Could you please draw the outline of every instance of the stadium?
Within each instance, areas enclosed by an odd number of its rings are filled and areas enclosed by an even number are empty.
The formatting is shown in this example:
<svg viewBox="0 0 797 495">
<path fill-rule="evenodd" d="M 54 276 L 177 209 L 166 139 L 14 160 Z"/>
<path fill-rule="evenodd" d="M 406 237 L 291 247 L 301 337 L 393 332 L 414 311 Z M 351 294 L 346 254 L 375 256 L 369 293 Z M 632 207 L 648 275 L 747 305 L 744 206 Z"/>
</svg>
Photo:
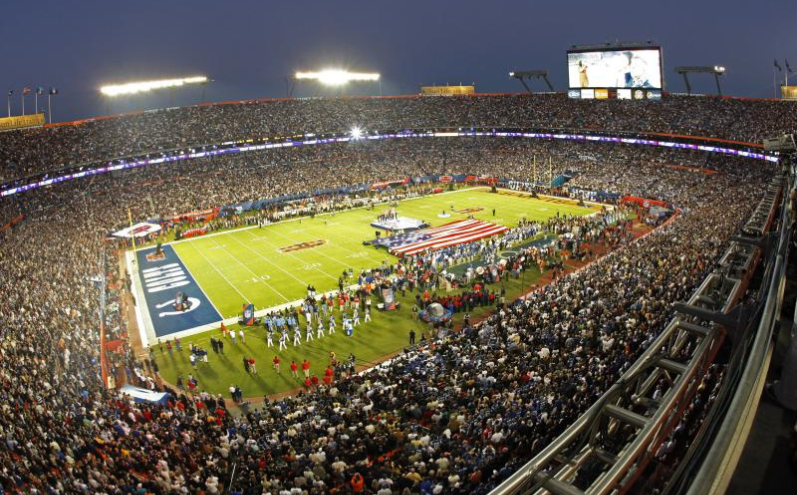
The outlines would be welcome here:
<svg viewBox="0 0 797 495">
<path fill-rule="evenodd" d="M 465 85 L 426 87 L 418 94 L 317 96 L 208 102 L 44 124 L 51 110 L 20 116 L 0 120 L 0 364 L 3 399 L 0 493 L 475 494 L 734 493 L 736 470 L 755 457 L 757 410 L 797 410 L 797 347 L 787 339 L 794 321 L 794 287 L 786 281 L 792 263 L 796 107 L 786 99 L 677 94 L 664 90 L 661 49 L 649 43 L 574 47 L 568 51 L 568 91 L 481 94 Z M 780 451 L 786 473 L 796 453 Z M 780 380 L 764 388 L 777 366 Z"/>
</svg>

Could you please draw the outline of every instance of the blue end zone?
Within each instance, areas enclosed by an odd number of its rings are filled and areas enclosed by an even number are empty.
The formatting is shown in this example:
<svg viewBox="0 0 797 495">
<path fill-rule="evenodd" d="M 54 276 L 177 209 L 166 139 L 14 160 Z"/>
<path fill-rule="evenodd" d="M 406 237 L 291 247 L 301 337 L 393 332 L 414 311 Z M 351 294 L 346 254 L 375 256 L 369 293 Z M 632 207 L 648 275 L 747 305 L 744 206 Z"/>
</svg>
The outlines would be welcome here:
<svg viewBox="0 0 797 495">
<path fill-rule="evenodd" d="M 147 255 L 154 254 L 155 248 L 146 249 L 137 252 L 137 259 L 147 306 L 156 336 L 161 337 L 202 325 L 214 323 L 222 320 L 221 316 L 212 305 L 172 247 L 163 245 L 162 250 L 164 257 L 156 260 L 150 260 Z M 175 310 L 174 303 L 177 292 L 182 292 L 188 296 L 192 304 L 191 309 L 183 312 Z"/>
</svg>

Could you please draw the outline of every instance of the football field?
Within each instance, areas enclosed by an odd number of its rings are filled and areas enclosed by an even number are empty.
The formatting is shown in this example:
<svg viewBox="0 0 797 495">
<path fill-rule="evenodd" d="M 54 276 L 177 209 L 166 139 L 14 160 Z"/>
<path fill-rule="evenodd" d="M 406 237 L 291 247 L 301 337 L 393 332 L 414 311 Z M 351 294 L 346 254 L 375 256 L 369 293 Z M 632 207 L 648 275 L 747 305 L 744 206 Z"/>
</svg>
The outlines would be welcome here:
<svg viewBox="0 0 797 495">
<path fill-rule="evenodd" d="M 385 250 L 363 245 L 363 241 L 375 239 L 375 229 L 369 225 L 380 214 L 391 209 L 387 204 L 373 210 L 357 209 L 335 214 L 282 222 L 262 228 L 249 228 L 172 243 L 175 250 L 223 318 L 229 318 L 240 314 L 243 302 L 252 302 L 258 310 L 299 300 L 306 296 L 307 285 L 313 285 L 319 293 L 337 289 L 338 279 L 344 270 L 353 269 L 355 274 L 396 259 Z M 584 215 L 596 211 L 561 200 L 544 200 L 507 194 L 493 194 L 486 188 L 464 190 L 402 201 L 396 209 L 400 216 L 424 220 L 433 227 L 472 216 L 478 219 L 513 227 L 523 218 L 531 220 L 544 220 L 559 213 L 564 214 Z M 450 214 L 449 218 L 437 217 L 443 210 Z"/>
<path fill-rule="evenodd" d="M 198 297 L 196 303 L 206 313 L 203 320 L 195 316 L 202 311 L 180 313 L 171 311 L 175 288 L 146 296 L 151 322 L 180 321 L 182 326 L 163 332 L 156 327 L 156 335 L 163 343 L 181 333 L 182 352 L 168 352 L 164 344 L 154 346 L 152 351 L 163 378 L 175 385 L 178 375 L 186 379 L 189 373 L 199 380 L 199 389 L 227 395 L 227 388 L 233 384 L 241 386 L 245 397 L 256 397 L 288 391 L 302 386 L 303 377 L 293 378 L 288 369 L 289 361 L 311 360 L 313 373 L 321 377 L 331 350 L 344 361 L 350 352 L 356 356 L 357 365 L 368 367 L 407 346 L 410 328 L 419 336 L 430 331 L 425 324 L 415 321 L 411 309 L 415 294 L 395 294 L 401 309 L 387 312 L 374 311 L 373 321 L 357 326 L 351 338 L 343 334 L 340 313 L 336 309 L 337 332 L 306 342 L 304 317 L 300 318 L 302 341 L 295 347 L 290 339 L 286 350 L 278 350 L 276 331 L 273 347 L 268 347 L 263 326 L 244 327 L 246 341 L 225 338 L 223 354 L 210 351 L 210 336 L 221 338 L 219 320 L 238 317 L 244 303 L 251 302 L 257 311 L 297 303 L 306 296 L 308 283 L 314 285 L 319 294 L 337 289 L 339 276 L 351 267 L 357 275 L 361 268 L 371 268 L 397 259 L 385 250 L 363 245 L 363 241 L 374 239 L 376 230 L 369 224 L 391 206 L 384 205 L 371 210 L 359 209 L 282 222 L 261 228 L 242 228 L 175 242 L 164 247 L 169 259 L 154 262 L 162 267 L 148 268 L 144 250 L 139 252 L 140 268 L 146 290 L 148 270 L 176 270 L 184 274 L 166 280 L 190 279 L 192 284 L 178 288 Z M 555 198 L 533 198 L 508 192 L 493 194 L 486 188 L 474 188 L 401 201 L 397 209 L 398 215 L 424 220 L 433 227 L 472 216 L 478 219 L 513 227 L 523 218 L 543 221 L 557 214 L 585 215 L 596 212 L 601 206 L 580 207 L 572 202 Z M 497 292 L 503 287 L 510 300 L 527 291 L 541 274 L 535 269 L 524 274 L 522 279 L 507 278 L 489 289 Z M 188 348 L 191 343 L 209 351 L 209 361 L 190 364 Z M 244 356 L 256 359 L 258 374 L 245 373 L 242 363 Z M 472 308 L 470 316 L 477 319 L 492 311 L 492 306 Z M 270 365 L 276 354 L 282 361 L 282 371 L 278 375 Z M 454 314 L 455 324 L 461 324 L 463 313 Z M 193 326 L 208 329 L 200 332 L 190 331 Z M 228 327 L 237 330 L 241 328 L 228 320 Z M 445 210 L 450 218 L 437 217 Z"/>
</svg>

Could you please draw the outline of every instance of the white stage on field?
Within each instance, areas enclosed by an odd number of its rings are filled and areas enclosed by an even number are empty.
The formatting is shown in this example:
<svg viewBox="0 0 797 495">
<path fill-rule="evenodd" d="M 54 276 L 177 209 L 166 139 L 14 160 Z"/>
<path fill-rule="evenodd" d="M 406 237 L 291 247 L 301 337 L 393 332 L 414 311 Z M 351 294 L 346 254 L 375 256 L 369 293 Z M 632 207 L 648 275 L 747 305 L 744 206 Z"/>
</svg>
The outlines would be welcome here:
<svg viewBox="0 0 797 495">
<path fill-rule="evenodd" d="M 406 217 L 395 216 L 390 218 L 374 220 L 370 225 L 373 227 L 380 229 L 394 231 L 406 231 L 417 230 L 426 227 L 427 225 L 424 221 Z"/>
</svg>

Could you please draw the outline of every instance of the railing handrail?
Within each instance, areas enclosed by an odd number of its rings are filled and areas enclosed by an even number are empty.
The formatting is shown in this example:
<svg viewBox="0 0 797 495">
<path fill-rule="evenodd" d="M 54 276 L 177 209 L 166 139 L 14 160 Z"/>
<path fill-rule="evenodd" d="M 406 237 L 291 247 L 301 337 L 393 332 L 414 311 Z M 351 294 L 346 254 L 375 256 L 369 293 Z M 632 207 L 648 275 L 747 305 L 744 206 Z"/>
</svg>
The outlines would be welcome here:
<svg viewBox="0 0 797 495">
<path fill-rule="evenodd" d="M 690 485 L 687 495 L 723 494 L 730 481 L 730 474 L 734 471 L 750 429 L 738 430 L 744 427 L 744 422 L 754 417 L 757 410 L 762 382 L 766 376 L 773 346 L 772 337 L 780 311 L 785 283 L 785 261 L 791 233 L 788 223 L 790 215 L 789 191 L 794 187 L 789 177 L 784 197 L 779 228 L 780 229 L 775 260 L 763 313 L 741 377 L 735 393 L 718 432 L 695 477 Z"/>
</svg>

